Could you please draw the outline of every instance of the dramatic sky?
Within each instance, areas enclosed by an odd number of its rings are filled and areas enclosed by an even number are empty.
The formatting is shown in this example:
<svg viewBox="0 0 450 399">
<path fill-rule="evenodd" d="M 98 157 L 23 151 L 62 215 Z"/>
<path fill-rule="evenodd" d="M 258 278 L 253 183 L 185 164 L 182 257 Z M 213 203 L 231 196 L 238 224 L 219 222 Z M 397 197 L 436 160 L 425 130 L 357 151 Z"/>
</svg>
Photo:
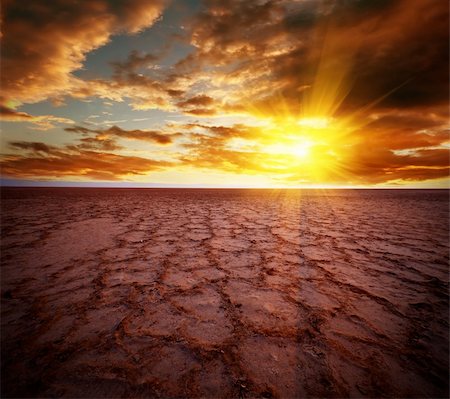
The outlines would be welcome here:
<svg viewBox="0 0 450 399">
<path fill-rule="evenodd" d="M 1 176 L 8 181 L 103 182 L 167 185 L 276 187 L 319 186 L 374 186 L 447 187 L 449 179 L 448 54 L 448 1 L 437 0 L 224 0 L 3 0 L 1 15 Z"/>
</svg>

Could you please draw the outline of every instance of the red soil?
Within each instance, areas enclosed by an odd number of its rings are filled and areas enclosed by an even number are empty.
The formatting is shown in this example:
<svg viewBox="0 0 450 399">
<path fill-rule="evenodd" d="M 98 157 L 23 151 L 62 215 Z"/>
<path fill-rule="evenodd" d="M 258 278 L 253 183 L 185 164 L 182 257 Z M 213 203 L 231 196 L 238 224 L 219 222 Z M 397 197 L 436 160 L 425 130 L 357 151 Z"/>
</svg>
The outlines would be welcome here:
<svg viewBox="0 0 450 399">
<path fill-rule="evenodd" d="M 331 397 L 448 397 L 448 191 L 335 191 L 185 190 L 36 189 L 2 189 L 1 287 L 2 397 L 63 397 Z"/>
</svg>

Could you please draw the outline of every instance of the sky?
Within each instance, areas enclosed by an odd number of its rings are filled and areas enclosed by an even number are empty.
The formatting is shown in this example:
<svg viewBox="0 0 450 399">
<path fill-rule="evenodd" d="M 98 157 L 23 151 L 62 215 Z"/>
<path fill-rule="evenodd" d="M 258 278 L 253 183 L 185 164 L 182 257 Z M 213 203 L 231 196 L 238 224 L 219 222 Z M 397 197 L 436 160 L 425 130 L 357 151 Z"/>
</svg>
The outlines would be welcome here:
<svg viewBox="0 0 450 399">
<path fill-rule="evenodd" d="M 129 186 L 242 187 L 449 187 L 449 6 L 447 1 L 429 0 L 83 0 L 3 0 L 1 14 L 0 170 L 2 181 L 11 184 L 72 184 Z"/>
</svg>

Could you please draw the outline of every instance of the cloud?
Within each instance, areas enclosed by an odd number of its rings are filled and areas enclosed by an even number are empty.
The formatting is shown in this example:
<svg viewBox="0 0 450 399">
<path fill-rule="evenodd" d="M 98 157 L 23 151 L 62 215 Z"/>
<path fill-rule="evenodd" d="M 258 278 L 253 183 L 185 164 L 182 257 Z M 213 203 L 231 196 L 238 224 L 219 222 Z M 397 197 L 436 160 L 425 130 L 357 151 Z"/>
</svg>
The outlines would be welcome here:
<svg viewBox="0 0 450 399">
<path fill-rule="evenodd" d="M 81 99 L 91 95 L 120 102 L 128 99 L 135 110 L 160 109 L 174 111 L 176 107 L 191 115 L 211 115 L 233 109 L 245 110 L 241 102 L 262 102 L 280 92 L 290 101 L 299 103 L 299 93 L 308 91 L 313 84 L 323 47 L 331 36 L 336 47 L 330 56 L 338 58 L 345 54 L 351 54 L 352 89 L 343 105 L 352 108 L 359 107 L 397 88 L 383 101 L 397 107 L 408 107 L 413 104 L 431 104 L 446 101 L 447 91 L 443 83 L 447 82 L 448 4 L 429 0 L 412 3 L 406 0 L 362 2 L 355 0 L 345 1 L 276 1 L 254 2 L 231 0 L 226 5 L 216 0 L 205 1 L 203 9 L 187 23 L 185 31 L 194 50 L 170 69 L 138 73 L 138 69 L 152 65 L 169 50 L 167 42 L 158 54 L 131 52 L 125 61 L 111 61 L 114 71 L 112 79 L 92 79 L 85 82 L 71 73 L 81 68 L 87 53 L 107 43 L 113 34 L 122 32 L 131 34 L 152 25 L 161 14 L 166 1 L 133 0 L 124 5 L 117 1 L 94 0 L 81 5 L 60 0 L 52 2 L 6 2 L 3 8 L 4 34 L 2 41 L 2 79 L 3 97 L 15 103 L 30 102 L 70 95 Z M 197 98 L 213 98 L 208 91 L 222 93 L 223 104 L 189 104 Z M 202 94 L 193 97 L 188 92 L 199 80 L 206 83 Z"/>
<path fill-rule="evenodd" d="M 262 1 L 230 0 L 204 0 L 202 9 L 183 23 L 185 37 L 177 37 L 189 50 L 181 60 L 170 48 L 175 37 L 167 36 L 160 51 L 145 52 L 131 51 L 126 59 L 110 60 L 112 75 L 108 78 L 81 79 L 72 73 L 82 67 L 88 53 L 106 44 L 115 33 L 133 34 L 154 24 L 164 9 L 165 1 L 132 0 L 128 2 L 93 0 L 81 4 L 58 0 L 52 2 L 6 2 L 3 8 L 2 69 L 2 119 L 33 123 L 36 128 L 45 129 L 73 121 L 49 115 L 35 116 L 20 111 L 19 104 L 49 99 L 59 104 L 66 95 L 82 100 L 91 97 L 127 103 L 133 110 L 156 109 L 176 113 L 173 118 L 181 117 L 197 122 L 167 127 L 162 130 L 129 130 L 114 126 L 104 129 L 79 126 L 66 127 L 65 131 L 78 134 L 75 143 L 61 148 L 42 143 L 11 142 L 11 148 L 20 155 L 5 158 L 8 174 L 23 173 L 27 164 L 31 173 L 55 173 L 115 178 L 141 172 L 136 163 L 141 159 L 145 168 L 189 166 L 236 173 L 263 174 L 289 182 L 349 182 L 377 184 L 401 180 L 426 180 L 448 176 L 448 3 L 431 0 L 317 1 L 272 0 Z M 323 115 L 333 121 L 352 120 L 352 128 L 338 133 L 333 143 L 317 140 L 311 151 L 321 172 L 319 177 L 290 153 L 279 154 L 268 151 L 272 144 L 296 145 L 288 136 L 295 133 L 283 130 L 283 120 Z M 122 140 L 137 140 L 159 145 L 162 153 L 175 162 L 163 165 L 144 158 L 127 157 L 117 154 L 125 150 Z M 242 120 L 282 121 L 275 134 L 264 127 L 235 123 L 237 113 Z M 213 123 L 218 117 L 231 120 L 226 126 Z M 114 162 L 125 161 L 123 173 Z M 169 58 L 175 64 L 163 67 Z M 95 167 L 81 168 L 83 162 Z M 117 115 L 112 119 L 121 120 L 124 115 Z M 69 168 L 69 160 L 77 167 Z M 153 68 L 162 60 L 160 68 Z"/>
<path fill-rule="evenodd" d="M 26 122 L 30 123 L 34 125 L 34 129 L 39 130 L 48 130 L 53 128 L 57 125 L 64 125 L 76 123 L 74 121 L 68 118 L 58 117 L 50 115 L 46 115 L 34 116 L 24 112 L 20 112 L 13 109 L 0 104 L 0 120 L 11 122 Z"/>
<path fill-rule="evenodd" d="M 53 148 L 43 143 L 39 142 L 10 142 L 10 147 L 25 150 L 30 150 L 37 153 L 45 153 L 49 154 L 51 153 Z"/>
<path fill-rule="evenodd" d="M 398 180 L 413 181 L 427 180 L 446 177 L 449 175 L 450 164 L 449 153 L 447 149 L 424 149 L 403 155 L 397 155 L 393 152 L 385 149 L 373 149 L 360 146 L 357 151 L 358 155 L 353 158 L 347 171 L 351 175 L 353 180 L 360 183 L 377 184 Z"/>
<path fill-rule="evenodd" d="M 14 110 L 14 109 L 7 107 L 3 105 L 0 105 L 0 116 L 2 120 L 9 121 L 30 121 L 34 118 L 32 116 L 24 112 L 19 112 Z"/>
<path fill-rule="evenodd" d="M 110 62 L 113 67 L 115 75 L 118 76 L 129 73 L 138 69 L 142 67 L 145 67 L 157 61 L 159 57 L 152 54 L 140 54 L 138 51 L 134 50 L 130 52 L 130 53 L 126 61 L 122 62 Z"/>
<path fill-rule="evenodd" d="M 125 179 L 131 176 L 157 169 L 174 170 L 185 167 L 251 175 L 268 175 L 288 184 L 317 183 L 328 184 L 382 184 L 399 181 L 429 180 L 448 176 L 450 162 L 448 149 L 442 146 L 450 140 L 439 116 L 432 114 L 427 117 L 435 123 L 428 121 L 426 116 L 403 115 L 414 126 L 433 126 L 432 130 L 415 130 L 406 126 L 400 135 L 394 135 L 397 127 L 402 126 L 401 117 L 387 114 L 378 114 L 372 125 L 365 125 L 361 130 L 348 132 L 341 140 L 329 144 L 325 141 L 313 143 L 311 150 L 311 163 L 304 163 L 289 148 L 296 145 L 295 139 L 289 138 L 291 133 L 280 130 L 277 136 L 265 126 L 250 126 L 243 124 L 228 126 L 199 123 L 179 124 L 165 127 L 170 133 L 140 130 L 125 130 L 116 126 L 104 130 L 78 126 L 66 128 L 68 132 L 79 133 L 82 137 L 77 144 L 68 145 L 62 148 L 43 143 L 13 141 L 9 145 L 20 154 L 6 156 L 1 166 L 4 173 L 9 176 L 22 177 L 42 176 L 49 177 L 80 176 L 96 179 Z M 118 138 L 148 141 L 163 145 L 170 143 L 174 137 L 180 137 L 180 151 L 168 153 L 170 161 L 156 161 L 138 157 L 130 157 L 113 153 L 125 149 L 116 143 Z M 274 152 L 269 149 L 285 142 L 281 152 Z"/>
<path fill-rule="evenodd" d="M 48 178 L 78 177 L 99 180 L 119 180 L 128 178 L 132 176 L 141 175 L 172 166 L 169 161 L 160 161 L 139 157 L 119 155 L 107 152 L 91 151 L 72 146 L 59 148 L 42 143 L 30 142 L 12 142 L 11 146 L 25 151 L 25 154 L 4 156 L 0 164 L 3 176 L 19 178 L 33 178 L 37 176 Z"/>
<path fill-rule="evenodd" d="M 201 94 L 186 99 L 175 104 L 186 114 L 201 116 L 211 116 L 216 114 L 219 110 L 219 106 L 212 97 L 207 95 Z"/>
<path fill-rule="evenodd" d="M 107 43 L 112 35 L 122 32 L 133 34 L 153 24 L 161 14 L 165 4 L 163 0 L 148 1 L 144 0 L 130 0 L 125 3 L 103 0 L 92 0 L 84 2 L 70 2 L 63 0 L 48 1 L 38 0 L 30 2 L 5 1 L 2 5 L 1 80 L 3 103 L 9 102 L 15 104 L 36 102 L 50 98 L 63 96 L 83 86 L 83 82 L 71 73 L 81 68 L 87 53 Z"/>
<path fill-rule="evenodd" d="M 446 116 L 434 113 L 430 113 L 415 111 L 406 111 L 391 110 L 371 115 L 373 121 L 366 126 L 362 131 L 355 132 L 353 135 L 361 140 L 361 146 L 367 146 L 379 149 L 400 150 L 436 147 L 442 146 L 450 142 L 449 129 L 450 127 Z"/>
<path fill-rule="evenodd" d="M 154 143 L 161 145 L 167 145 L 172 143 L 174 138 L 179 137 L 181 134 L 171 133 L 162 133 L 158 131 L 150 130 L 124 130 L 117 126 L 113 126 L 107 129 L 91 129 L 80 126 L 75 126 L 63 129 L 68 132 L 79 133 L 86 135 L 94 134 L 97 140 L 104 140 L 110 137 L 144 141 Z"/>
<path fill-rule="evenodd" d="M 95 137 L 86 137 L 81 139 L 81 144 L 76 145 L 76 148 L 83 149 L 95 150 L 106 151 L 115 151 L 123 149 L 124 147 L 117 144 L 115 140 L 111 139 L 103 138 L 102 139 Z"/>
<path fill-rule="evenodd" d="M 157 131 L 137 130 L 124 130 L 116 126 L 114 126 L 103 132 L 106 134 L 129 139 L 145 141 L 152 142 L 162 145 L 171 144 L 173 140 L 173 135 L 163 134 Z"/>
<path fill-rule="evenodd" d="M 161 81 L 160 76 L 149 76 L 149 67 L 162 57 L 166 49 L 162 49 L 161 54 L 156 55 L 148 53 L 144 54 L 134 50 L 130 52 L 127 58 L 123 61 L 114 61 L 110 63 L 113 69 L 113 74 L 111 79 L 96 79 L 84 82 L 83 86 L 71 94 L 76 97 L 94 96 L 119 101 L 128 100 L 133 109 L 138 110 L 158 109 L 173 110 L 172 98 L 180 96 L 184 91 L 180 90 L 177 86 L 173 87 Z M 145 69 L 141 73 L 140 69 Z"/>
<path fill-rule="evenodd" d="M 214 104 L 214 99 L 206 95 L 197 95 L 186 100 L 179 102 L 180 103 L 176 104 L 182 108 L 198 107 L 198 106 L 202 107 L 206 107 L 211 106 Z"/>
<path fill-rule="evenodd" d="M 251 2 L 236 0 L 231 1 L 225 6 L 219 1 L 206 1 L 207 6 L 191 23 L 191 43 L 197 50 L 178 63 L 178 71 L 195 76 L 196 80 L 209 77 L 211 90 L 216 82 L 220 80 L 224 97 L 231 101 L 231 107 L 250 100 L 255 103 L 282 94 L 288 104 L 298 108 L 302 106 L 300 93 L 308 93 L 317 83 L 318 66 L 329 71 L 328 76 L 320 76 L 331 87 L 339 77 L 340 69 L 346 75 L 348 88 L 342 108 L 350 112 L 389 93 L 382 103 L 397 107 L 405 107 L 443 103 L 447 100 L 448 64 L 448 3 L 429 0 L 414 2 L 403 0 L 364 2 L 359 1 L 299 2 L 279 1 Z"/>
<path fill-rule="evenodd" d="M 270 175 L 282 182 L 307 183 L 376 184 L 386 183 L 396 180 L 426 180 L 447 177 L 450 163 L 448 148 L 441 147 L 450 141 L 448 132 L 440 119 L 433 114 L 428 117 L 435 121 L 431 122 L 424 116 L 416 115 L 417 121 L 412 115 L 404 116 L 405 120 L 411 118 L 411 126 L 434 126 L 435 130 L 425 131 L 406 130 L 407 124 L 401 134 L 396 134 L 395 127 L 400 126 L 401 122 L 392 117 L 379 117 L 374 126 L 368 125 L 357 131 L 351 131 L 342 140 L 329 144 L 325 142 L 314 143 L 311 148 L 311 160 L 305 163 L 289 151 L 289 146 L 295 146 L 295 141 L 285 142 L 286 137 L 276 137 L 264 127 L 240 125 L 230 126 L 212 126 L 201 124 L 192 124 L 180 126 L 183 130 L 191 132 L 191 141 L 183 145 L 189 150 L 179 158 L 185 165 L 240 174 Z M 286 146 L 281 153 L 273 153 L 269 151 L 271 146 L 286 142 Z M 390 124 L 392 129 L 387 129 Z"/>
<path fill-rule="evenodd" d="M 196 116 L 212 116 L 217 114 L 217 110 L 209 108 L 192 108 L 184 110 L 185 113 L 188 114 Z"/>
<path fill-rule="evenodd" d="M 71 90 L 68 94 L 75 98 L 80 99 L 88 97 L 95 97 L 120 102 L 128 101 L 128 102 L 134 110 L 143 110 L 156 109 L 172 111 L 175 109 L 172 103 L 173 95 L 179 91 L 166 86 L 157 79 L 130 70 L 128 73 L 115 74 L 111 79 L 93 79 L 88 81 L 84 81 L 79 85 Z"/>
</svg>

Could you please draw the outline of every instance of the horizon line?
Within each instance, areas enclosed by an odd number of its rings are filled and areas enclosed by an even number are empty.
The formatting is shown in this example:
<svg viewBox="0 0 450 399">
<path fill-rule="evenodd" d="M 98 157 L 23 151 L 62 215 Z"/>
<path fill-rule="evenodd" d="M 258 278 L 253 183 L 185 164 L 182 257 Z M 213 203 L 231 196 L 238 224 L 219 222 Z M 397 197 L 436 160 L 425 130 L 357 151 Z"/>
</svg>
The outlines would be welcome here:
<svg viewBox="0 0 450 399">
<path fill-rule="evenodd" d="M 91 188 L 130 189 L 226 189 L 254 189 L 277 190 L 297 190 L 301 189 L 310 190 L 324 190 L 328 189 L 332 190 L 341 189 L 346 190 L 371 189 L 375 190 L 384 189 L 421 189 L 428 190 L 433 189 L 446 190 L 450 189 L 449 185 L 445 186 L 439 185 L 434 186 L 412 185 L 410 186 L 404 185 L 325 185 L 315 184 L 300 186 L 255 186 L 233 185 L 193 184 L 159 183 L 118 182 L 108 181 L 91 182 L 73 181 L 39 181 L 5 178 L 0 178 L 0 188 Z"/>
<path fill-rule="evenodd" d="M 373 187 L 369 186 L 365 187 L 357 186 L 351 187 L 353 186 L 313 187 L 254 187 L 214 186 L 158 186 L 148 187 L 130 186 L 126 187 L 120 186 L 97 186 L 69 185 L 65 186 L 49 185 L 4 185 L 0 184 L 0 189 L 84 189 L 94 189 L 117 190 L 184 190 L 445 190 L 450 191 L 450 187 L 394 187 L 390 186 L 382 187 Z"/>
</svg>

